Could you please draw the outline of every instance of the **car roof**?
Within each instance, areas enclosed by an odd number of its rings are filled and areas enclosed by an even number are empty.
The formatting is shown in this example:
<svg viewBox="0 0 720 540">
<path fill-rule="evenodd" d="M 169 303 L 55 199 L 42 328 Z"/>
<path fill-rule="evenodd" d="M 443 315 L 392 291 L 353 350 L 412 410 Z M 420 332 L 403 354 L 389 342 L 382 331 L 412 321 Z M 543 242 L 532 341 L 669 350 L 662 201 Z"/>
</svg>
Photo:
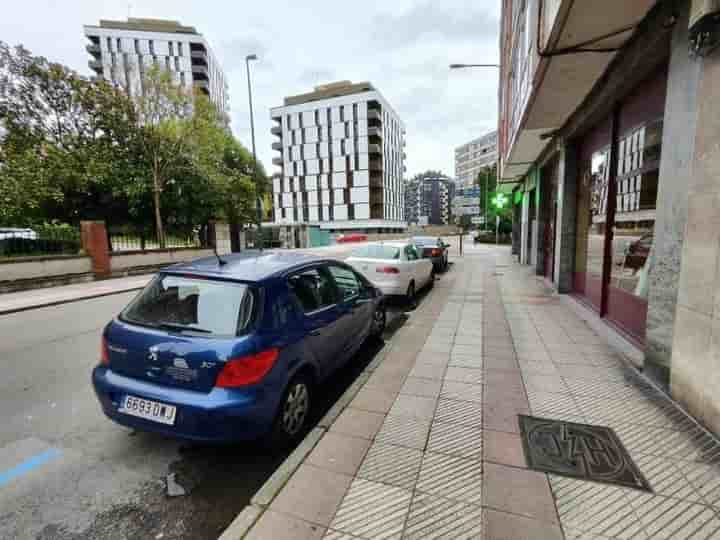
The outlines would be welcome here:
<svg viewBox="0 0 720 540">
<path fill-rule="evenodd" d="M 291 251 L 286 252 L 268 251 L 254 251 L 222 255 L 219 257 L 227 263 L 220 266 L 217 257 L 213 256 L 198 259 L 185 263 L 181 263 L 162 269 L 163 273 L 187 273 L 200 276 L 219 277 L 244 281 L 256 282 L 281 275 L 285 273 L 312 263 L 329 262 L 339 262 L 303 252 Z"/>
</svg>

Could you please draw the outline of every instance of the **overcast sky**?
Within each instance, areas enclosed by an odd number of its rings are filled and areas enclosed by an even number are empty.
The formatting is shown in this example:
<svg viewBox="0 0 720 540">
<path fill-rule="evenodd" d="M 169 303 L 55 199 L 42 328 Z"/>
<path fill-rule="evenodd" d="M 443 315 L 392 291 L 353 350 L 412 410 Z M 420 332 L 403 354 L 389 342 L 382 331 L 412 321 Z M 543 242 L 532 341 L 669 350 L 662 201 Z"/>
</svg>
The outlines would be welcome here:
<svg viewBox="0 0 720 540">
<path fill-rule="evenodd" d="M 82 25 L 98 23 L 99 19 L 126 19 L 129 3 L 131 16 L 173 19 L 197 28 L 208 40 L 222 66 L 229 85 L 232 129 L 237 137 L 250 149 L 250 132 L 244 56 L 255 52 L 261 60 L 253 65 L 253 87 L 258 155 L 270 173 L 272 160 L 269 108 L 280 105 L 284 96 L 310 91 L 313 85 L 339 80 L 371 81 L 398 113 L 407 127 L 407 176 L 432 168 L 454 176 L 454 148 L 495 128 L 497 121 L 497 69 L 447 70 L 451 62 L 498 63 L 499 0 L 408 0 L 339 2 L 335 0 L 278 1 L 182 0 L 23 0 L 9 3 L 0 18 L 0 39 L 13 44 L 22 43 L 34 53 L 63 63 L 89 76 Z"/>
</svg>

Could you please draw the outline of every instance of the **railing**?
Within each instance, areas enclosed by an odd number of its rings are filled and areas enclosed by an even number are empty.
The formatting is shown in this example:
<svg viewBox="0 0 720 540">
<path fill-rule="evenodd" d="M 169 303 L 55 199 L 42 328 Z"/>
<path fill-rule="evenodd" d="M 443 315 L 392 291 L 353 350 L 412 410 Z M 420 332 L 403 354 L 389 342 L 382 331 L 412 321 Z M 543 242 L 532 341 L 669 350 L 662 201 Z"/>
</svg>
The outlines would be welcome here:
<svg viewBox="0 0 720 540">
<path fill-rule="evenodd" d="M 72 226 L 49 227 L 43 226 L 31 228 L 0 228 L 0 258 L 7 257 L 72 255 L 79 254 L 81 247 L 80 231 Z"/>
<path fill-rule="evenodd" d="M 148 251 L 161 249 L 158 241 L 154 234 L 130 233 L 111 233 L 109 235 L 109 247 L 111 252 Z M 190 235 L 166 235 L 165 245 L 165 249 L 192 248 L 197 248 L 206 247 L 209 243 L 200 234 L 192 234 Z"/>
</svg>

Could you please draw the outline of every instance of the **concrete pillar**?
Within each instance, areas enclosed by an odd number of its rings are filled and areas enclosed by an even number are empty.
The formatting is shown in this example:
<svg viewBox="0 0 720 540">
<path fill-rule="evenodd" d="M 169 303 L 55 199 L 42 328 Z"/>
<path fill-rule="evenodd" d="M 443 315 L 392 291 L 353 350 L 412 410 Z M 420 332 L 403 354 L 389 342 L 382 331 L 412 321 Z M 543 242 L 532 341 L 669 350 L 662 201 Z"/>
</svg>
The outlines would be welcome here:
<svg viewBox="0 0 720 540">
<path fill-rule="evenodd" d="M 716 433 L 720 433 L 720 362 L 720 264 L 720 147 L 720 108 L 717 97 L 717 90 L 720 86 L 720 51 L 716 51 L 704 58 L 693 59 L 700 71 L 696 94 L 696 115 L 693 132 L 687 133 L 687 126 L 679 128 L 690 138 L 695 138 L 691 164 L 683 169 L 680 177 L 667 179 L 684 185 L 683 180 L 689 176 L 687 187 L 687 218 L 682 245 L 682 257 L 675 317 L 670 379 L 671 393 L 700 421 Z M 673 42 L 680 56 L 683 45 L 687 51 L 687 38 Z M 682 34 L 681 28 L 687 26 L 679 20 L 676 28 L 677 34 Z M 690 106 L 693 95 L 684 96 Z M 691 65 L 687 70 L 692 74 L 694 70 Z M 670 150 L 663 145 L 663 152 Z"/>
<path fill-rule="evenodd" d="M 648 280 L 649 286 L 644 371 L 666 388 L 670 379 L 672 348 L 684 233 L 687 221 L 688 187 L 692 173 L 692 160 L 694 151 L 698 109 L 697 94 L 702 63 L 688 56 L 688 13 L 686 8 L 684 15 L 680 17 L 674 28 L 672 41 L 664 119 L 656 214 L 652 255 L 647 259 L 650 266 Z"/>
<path fill-rule="evenodd" d="M 544 179 L 539 168 L 536 171 L 536 181 L 535 200 L 536 218 L 533 227 L 533 253 L 534 257 L 532 262 L 535 269 L 535 273 L 539 275 L 544 274 L 544 251 L 545 247 L 544 243 L 545 227 L 550 218 L 550 191 L 548 183 L 548 179 Z"/>
<path fill-rule="evenodd" d="M 528 248 L 529 242 L 529 194 L 524 192 L 521 209 L 521 221 L 520 225 L 521 229 L 520 242 L 520 264 L 529 264 L 529 252 Z"/>
<path fill-rule="evenodd" d="M 577 153 L 574 145 L 566 143 L 560 147 L 558 158 L 558 197 L 555 238 L 554 282 L 559 293 L 567 293 L 572 291 L 574 269 L 576 238 L 577 184 L 578 180 Z"/>
<path fill-rule="evenodd" d="M 111 262 L 106 227 L 104 221 L 81 221 L 81 238 L 83 249 L 91 257 L 92 270 L 96 278 L 102 278 L 109 277 L 111 273 Z"/>
<path fill-rule="evenodd" d="M 213 227 L 215 236 L 214 240 L 214 244 L 219 254 L 228 254 L 232 252 L 232 249 L 230 233 L 230 226 L 226 223 L 216 222 Z"/>
</svg>

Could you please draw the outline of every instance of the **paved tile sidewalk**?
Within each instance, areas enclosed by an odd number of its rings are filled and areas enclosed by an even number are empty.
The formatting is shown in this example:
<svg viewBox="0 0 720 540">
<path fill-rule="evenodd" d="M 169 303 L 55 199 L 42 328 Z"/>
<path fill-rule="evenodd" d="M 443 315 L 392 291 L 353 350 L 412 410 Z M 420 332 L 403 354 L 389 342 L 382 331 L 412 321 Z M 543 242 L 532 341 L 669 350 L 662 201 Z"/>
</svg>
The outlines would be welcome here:
<svg viewBox="0 0 720 540">
<path fill-rule="evenodd" d="M 626 364 L 566 306 L 548 294 L 540 281 L 511 260 L 505 248 L 470 248 L 394 338 L 389 353 L 245 537 L 256 539 L 312 539 L 470 538 L 501 539 L 720 538 L 720 446 Z M 518 413 L 613 427 L 654 489 L 654 494 L 532 471 L 527 469 L 519 432 Z"/>
<path fill-rule="evenodd" d="M 0 294 L 0 315 L 24 310 L 59 304 L 129 291 L 140 289 L 146 285 L 152 276 L 152 274 L 134 276 L 52 287 L 10 293 Z"/>
</svg>

